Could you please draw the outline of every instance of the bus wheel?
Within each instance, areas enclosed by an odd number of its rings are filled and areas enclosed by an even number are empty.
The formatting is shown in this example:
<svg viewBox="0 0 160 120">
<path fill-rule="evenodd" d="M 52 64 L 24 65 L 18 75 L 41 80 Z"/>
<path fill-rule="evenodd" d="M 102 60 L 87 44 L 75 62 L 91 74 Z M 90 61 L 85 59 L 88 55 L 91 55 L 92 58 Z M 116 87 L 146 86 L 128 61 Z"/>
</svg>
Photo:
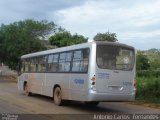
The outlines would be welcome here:
<svg viewBox="0 0 160 120">
<path fill-rule="evenodd" d="M 25 83 L 24 86 L 24 92 L 26 96 L 31 96 L 31 94 L 33 93 L 29 92 L 27 83 Z"/>
<path fill-rule="evenodd" d="M 84 103 L 88 106 L 93 106 L 93 107 L 98 105 L 100 103 L 98 101 L 94 101 L 92 102 L 86 102 Z"/>
<path fill-rule="evenodd" d="M 63 105 L 62 104 L 62 95 L 61 88 L 60 87 L 56 87 L 54 90 L 53 94 L 54 104 L 58 105 L 59 106 Z"/>
</svg>

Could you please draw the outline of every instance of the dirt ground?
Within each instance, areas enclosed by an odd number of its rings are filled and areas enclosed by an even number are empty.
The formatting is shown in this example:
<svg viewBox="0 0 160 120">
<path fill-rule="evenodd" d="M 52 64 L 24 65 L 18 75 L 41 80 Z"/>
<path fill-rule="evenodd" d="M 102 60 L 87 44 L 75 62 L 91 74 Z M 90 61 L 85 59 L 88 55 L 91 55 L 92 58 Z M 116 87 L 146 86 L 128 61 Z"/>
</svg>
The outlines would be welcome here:
<svg viewBox="0 0 160 120">
<path fill-rule="evenodd" d="M 18 75 L 16 74 L 14 75 L 6 75 L 0 76 L 0 80 L 4 80 L 9 81 L 18 82 Z"/>
</svg>

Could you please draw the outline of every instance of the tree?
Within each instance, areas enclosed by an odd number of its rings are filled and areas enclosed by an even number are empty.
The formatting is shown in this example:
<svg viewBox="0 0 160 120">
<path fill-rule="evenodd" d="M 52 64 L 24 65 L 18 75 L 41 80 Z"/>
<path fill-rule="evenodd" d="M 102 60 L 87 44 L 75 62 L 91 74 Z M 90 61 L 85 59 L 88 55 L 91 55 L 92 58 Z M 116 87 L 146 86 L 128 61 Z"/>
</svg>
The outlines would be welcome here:
<svg viewBox="0 0 160 120">
<path fill-rule="evenodd" d="M 4 25 L 1 25 L 0 30 L 1 31 L 0 34 L 0 64 L 4 61 L 4 57 L 2 57 L 6 55 L 5 54 L 4 48 L 5 50 L 4 43 L 4 36 L 3 31 Z"/>
<path fill-rule="evenodd" d="M 63 30 L 64 31 L 60 31 L 54 34 L 54 35 L 49 38 L 50 44 L 55 46 L 58 47 L 62 47 L 72 45 L 86 42 L 88 38 L 85 38 L 84 36 L 76 34 L 72 35 L 71 34 L 70 32 Z"/>
<path fill-rule="evenodd" d="M 148 70 L 150 67 L 149 59 L 144 55 L 142 54 L 138 54 L 137 56 L 136 63 L 137 61 L 136 65 L 136 69 L 139 70 Z"/>
<path fill-rule="evenodd" d="M 8 25 L 1 25 L 0 30 L 0 52 L 0 61 L 3 62 L 13 69 L 15 69 L 18 63 L 18 59 L 21 55 L 39 51 L 46 49 L 44 45 L 42 44 L 40 40 L 44 39 L 46 36 L 52 32 L 54 32 L 56 28 L 56 26 L 53 22 L 43 21 L 25 20 L 26 21 L 21 21 L 12 23 Z"/>
<path fill-rule="evenodd" d="M 108 32 L 104 33 L 97 33 L 97 35 L 95 35 L 93 39 L 96 41 L 105 41 L 114 42 L 118 41 L 116 37 L 117 37 L 116 34 L 117 33 L 113 33 Z"/>
</svg>

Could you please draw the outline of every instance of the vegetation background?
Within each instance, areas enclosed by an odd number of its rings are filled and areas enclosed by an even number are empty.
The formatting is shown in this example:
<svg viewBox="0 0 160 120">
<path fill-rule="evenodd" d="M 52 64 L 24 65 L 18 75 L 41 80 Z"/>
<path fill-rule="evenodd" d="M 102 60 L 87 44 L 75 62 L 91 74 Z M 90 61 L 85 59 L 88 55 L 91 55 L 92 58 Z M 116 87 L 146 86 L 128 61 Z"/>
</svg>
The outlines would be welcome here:
<svg viewBox="0 0 160 120">
<path fill-rule="evenodd" d="M 136 64 L 137 78 L 136 76 L 137 84 L 137 100 L 144 101 L 144 102 L 148 102 L 160 104 L 160 49 L 154 49 L 156 48 L 144 51 L 138 51 L 137 54 L 137 60 Z"/>
</svg>

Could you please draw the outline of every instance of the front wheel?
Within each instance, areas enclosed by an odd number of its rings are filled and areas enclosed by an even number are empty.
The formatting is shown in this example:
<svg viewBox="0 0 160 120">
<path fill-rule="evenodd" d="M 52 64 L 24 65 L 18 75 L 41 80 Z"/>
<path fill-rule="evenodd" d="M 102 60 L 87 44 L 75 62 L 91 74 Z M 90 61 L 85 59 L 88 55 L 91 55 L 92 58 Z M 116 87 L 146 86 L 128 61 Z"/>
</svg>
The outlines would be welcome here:
<svg viewBox="0 0 160 120">
<path fill-rule="evenodd" d="M 62 104 L 62 95 L 61 88 L 60 87 L 56 87 L 54 90 L 53 94 L 54 104 L 58 106 L 61 106 Z"/>
</svg>

